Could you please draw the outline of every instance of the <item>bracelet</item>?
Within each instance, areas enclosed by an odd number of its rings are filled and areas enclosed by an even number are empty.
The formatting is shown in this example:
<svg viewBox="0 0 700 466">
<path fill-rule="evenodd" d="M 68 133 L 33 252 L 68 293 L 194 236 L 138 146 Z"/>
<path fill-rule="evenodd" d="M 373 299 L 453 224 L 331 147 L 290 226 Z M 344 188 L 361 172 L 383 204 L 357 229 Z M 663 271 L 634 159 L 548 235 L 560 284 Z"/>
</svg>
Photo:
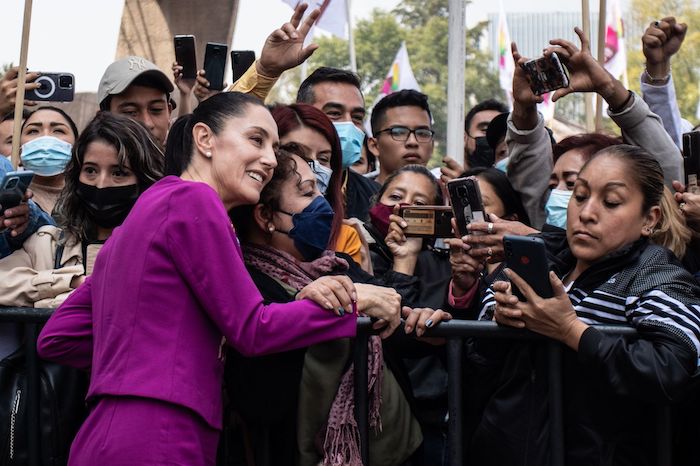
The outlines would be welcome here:
<svg viewBox="0 0 700 466">
<path fill-rule="evenodd" d="M 621 112 L 627 108 L 632 100 L 634 95 L 632 91 L 628 89 L 628 96 L 624 103 L 618 108 L 613 109 L 612 107 L 609 107 L 610 112 L 616 114 Z"/>
<path fill-rule="evenodd" d="M 667 84 L 671 76 L 671 69 L 669 64 L 669 71 L 667 75 L 665 77 L 661 78 L 656 78 L 650 75 L 646 66 L 645 65 L 644 72 L 645 80 L 646 80 L 648 84 L 656 85 L 657 84 Z"/>
</svg>

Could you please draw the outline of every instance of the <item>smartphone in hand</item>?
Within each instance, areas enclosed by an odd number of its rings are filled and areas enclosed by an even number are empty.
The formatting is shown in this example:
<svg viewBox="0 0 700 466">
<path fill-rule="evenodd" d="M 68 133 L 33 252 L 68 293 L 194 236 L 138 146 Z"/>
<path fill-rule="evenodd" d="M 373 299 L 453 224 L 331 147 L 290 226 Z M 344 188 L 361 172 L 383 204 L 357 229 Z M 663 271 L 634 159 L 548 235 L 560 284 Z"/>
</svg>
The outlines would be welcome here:
<svg viewBox="0 0 700 466">
<path fill-rule="evenodd" d="M 197 72 L 196 51 L 196 43 L 195 36 L 191 35 L 174 35 L 174 45 L 176 61 L 182 68 L 181 75 L 183 79 L 193 80 L 196 79 Z"/>
<path fill-rule="evenodd" d="M 535 292 L 539 296 L 543 298 L 551 298 L 553 295 L 549 277 L 549 270 L 544 241 L 540 237 L 527 236 L 505 235 L 504 240 L 505 259 L 507 267 L 517 273 Z M 521 291 L 511 281 L 512 292 L 521 301 L 527 301 Z"/>
<path fill-rule="evenodd" d="M 400 208 L 399 214 L 407 224 L 404 233 L 406 237 L 420 237 L 443 238 L 449 238 L 453 236 L 451 227 L 452 211 L 449 206 L 405 206 Z"/>
<path fill-rule="evenodd" d="M 21 202 L 34 176 L 34 172 L 26 170 L 28 171 L 12 171 L 6 173 L 0 182 L 0 212 L 10 208 L 18 206 Z"/>
<path fill-rule="evenodd" d="M 537 59 L 531 60 L 521 65 L 525 73 L 534 94 L 538 95 L 542 95 L 560 88 L 564 88 L 569 86 L 569 79 L 568 72 L 556 53 L 555 51 L 549 55 Z"/>
<path fill-rule="evenodd" d="M 484 210 L 483 203 L 477 179 L 474 177 L 458 178 L 448 181 L 447 187 L 459 236 L 464 236 L 469 234 L 467 225 L 473 221 L 483 222 L 488 220 Z"/>
<path fill-rule="evenodd" d="M 223 86 L 228 47 L 224 44 L 208 42 L 206 46 L 205 54 L 204 69 L 206 74 L 205 76 L 210 84 L 209 89 L 214 90 L 223 90 Z"/>
<path fill-rule="evenodd" d="M 700 187 L 698 184 L 698 176 L 700 172 L 700 132 L 694 131 L 682 134 L 683 147 L 683 151 L 686 191 L 695 194 L 700 194 Z"/>
<path fill-rule="evenodd" d="M 33 82 L 40 85 L 39 89 L 28 90 L 25 94 L 25 100 L 41 102 L 41 101 L 60 102 L 68 102 L 74 100 L 74 83 L 75 79 L 73 74 L 64 72 L 53 72 L 51 73 L 43 73 Z"/>
<path fill-rule="evenodd" d="M 235 84 L 240 78 L 256 60 L 255 51 L 245 50 L 233 50 L 231 52 L 232 80 Z"/>
</svg>

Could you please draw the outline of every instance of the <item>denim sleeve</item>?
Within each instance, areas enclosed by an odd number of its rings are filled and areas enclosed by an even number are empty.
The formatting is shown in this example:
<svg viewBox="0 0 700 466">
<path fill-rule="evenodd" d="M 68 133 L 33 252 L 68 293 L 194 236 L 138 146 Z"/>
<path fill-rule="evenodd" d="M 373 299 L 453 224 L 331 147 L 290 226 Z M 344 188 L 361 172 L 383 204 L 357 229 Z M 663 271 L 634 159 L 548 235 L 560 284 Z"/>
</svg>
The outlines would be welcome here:
<svg viewBox="0 0 700 466">
<path fill-rule="evenodd" d="M 26 239 L 36 232 L 41 227 L 45 225 L 55 225 L 53 218 L 45 212 L 35 203 L 29 199 L 29 218 L 26 230 L 20 235 L 12 238 L 10 230 L 3 231 L 0 235 L 0 259 L 9 255 L 15 250 L 20 248 Z"/>
</svg>

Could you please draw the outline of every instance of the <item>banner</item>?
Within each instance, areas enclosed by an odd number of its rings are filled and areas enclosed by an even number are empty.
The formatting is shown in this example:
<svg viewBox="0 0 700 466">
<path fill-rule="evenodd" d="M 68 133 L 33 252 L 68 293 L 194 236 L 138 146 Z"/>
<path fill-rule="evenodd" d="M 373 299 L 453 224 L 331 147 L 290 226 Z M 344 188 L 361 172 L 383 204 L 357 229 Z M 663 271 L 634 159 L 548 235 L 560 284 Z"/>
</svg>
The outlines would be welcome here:
<svg viewBox="0 0 700 466">
<path fill-rule="evenodd" d="M 497 36 L 498 54 L 498 64 L 499 82 L 507 97 L 508 108 L 512 108 L 512 85 L 515 66 L 511 50 L 511 40 L 502 1 L 499 2 L 498 37 Z"/>
<path fill-rule="evenodd" d="M 605 60 L 604 67 L 616 78 L 626 77 L 627 61 L 625 43 L 624 27 L 619 0 L 608 0 L 606 11 Z"/>
</svg>

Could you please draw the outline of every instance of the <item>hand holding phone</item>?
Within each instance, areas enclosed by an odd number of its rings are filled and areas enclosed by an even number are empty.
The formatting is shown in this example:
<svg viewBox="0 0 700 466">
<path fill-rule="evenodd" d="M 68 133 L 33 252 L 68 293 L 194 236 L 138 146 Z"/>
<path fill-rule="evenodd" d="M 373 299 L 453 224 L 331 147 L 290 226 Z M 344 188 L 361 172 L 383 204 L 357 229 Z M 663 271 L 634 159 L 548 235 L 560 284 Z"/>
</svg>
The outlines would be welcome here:
<svg viewBox="0 0 700 466">
<path fill-rule="evenodd" d="M 452 180 L 447 183 L 447 187 L 458 232 L 460 236 L 465 236 L 469 234 L 467 225 L 473 221 L 483 222 L 487 220 L 487 216 L 484 211 L 483 203 L 477 179 L 474 177 L 458 178 Z"/>
<path fill-rule="evenodd" d="M 521 65 L 530 84 L 531 89 L 534 94 L 539 96 L 555 90 L 569 86 L 569 77 L 566 69 L 556 52 L 554 52 L 546 56 L 525 62 Z"/>
<path fill-rule="evenodd" d="M 74 98 L 74 83 L 75 79 L 73 74 L 64 72 L 55 73 L 41 73 L 34 82 L 39 88 L 28 90 L 25 94 L 25 99 L 32 101 L 71 102 Z"/>
<path fill-rule="evenodd" d="M 403 234 L 407 237 L 449 238 L 453 236 L 452 232 L 451 221 L 453 214 L 450 206 L 405 206 L 400 208 L 399 214 L 407 224 Z"/>
<path fill-rule="evenodd" d="M 682 135 L 683 147 L 683 151 L 686 191 L 693 194 L 700 194 L 700 188 L 698 184 L 698 176 L 700 172 L 700 132 L 696 131 L 685 133 Z"/>
<path fill-rule="evenodd" d="M 10 171 L 12 172 L 7 172 L 0 182 L 0 212 L 3 212 L 7 209 L 15 207 L 19 205 L 24 197 L 27 189 L 33 178 L 34 173 L 31 171 Z"/>
<path fill-rule="evenodd" d="M 506 235 L 504 238 L 504 247 L 507 267 L 519 275 L 533 290 L 536 294 L 542 298 L 549 298 L 553 297 L 553 293 L 549 277 L 549 270 L 544 241 L 540 237 Z M 512 292 L 521 301 L 527 301 L 522 292 L 511 281 Z"/>
<path fill-rule="evenodd" d="M 196 48 L 196 43 L 195 36 L 191 35 L 174 35 L 174 45 L 176 61 L 182 67 L 181 74 L 182 79 L 190 80 L 194 80 L 197 75 Z"/>
<path fill-rule="evenodd" d="M 223 90 L 224 86 L 224 75 L 228 48 L 226 44 L 214 43 L 210 42 L 206 44 L 204 67 L 206 79 L 209 81 L 209 90 Z"/>
</svg>

